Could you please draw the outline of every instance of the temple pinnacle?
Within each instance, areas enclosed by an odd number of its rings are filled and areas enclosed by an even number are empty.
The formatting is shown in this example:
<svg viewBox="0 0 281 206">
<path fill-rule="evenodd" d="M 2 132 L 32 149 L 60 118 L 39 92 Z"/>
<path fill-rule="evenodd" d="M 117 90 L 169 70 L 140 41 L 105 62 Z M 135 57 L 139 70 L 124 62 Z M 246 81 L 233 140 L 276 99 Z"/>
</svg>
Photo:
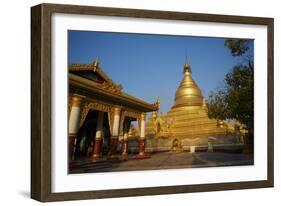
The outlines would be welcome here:
<svg viewBox="0 0 281 206">
<path fill-rule="evenodd" d="M 98 67 L 99 63 L 99 59 L 97 55 L 95 62 L 94 60 L 93 64 L 94 68 Z"/>
<path fill-rule="evenodd" d="M 191 69 L 187 59 L 187 55 L 186 54 L 184 68 L 183 73 L 187 72 L 191 73 Z"/>
</svg>

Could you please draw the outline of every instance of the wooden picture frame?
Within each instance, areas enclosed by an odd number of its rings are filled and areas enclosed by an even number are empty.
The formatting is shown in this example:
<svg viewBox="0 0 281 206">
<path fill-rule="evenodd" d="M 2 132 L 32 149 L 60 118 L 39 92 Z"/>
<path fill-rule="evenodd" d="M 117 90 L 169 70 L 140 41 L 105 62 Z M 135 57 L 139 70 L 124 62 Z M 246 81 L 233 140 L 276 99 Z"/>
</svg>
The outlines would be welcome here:
<svg viewBox="0 0 281 206">
<path fill-rule="evenodd" d="M 197 192 L 228 190 L 258 188 L 273 187 L 274 181 L 274 144 L 273 140 L 274 132 L 274 94 L 273 53 L 274 21 L 272 18 L 268 18 L 237 16 L 206 14 L 177 12 L 144 10 L 113 8 L 69 5 L 45 4 L 41 4 L 31 8 L 31 198 L 44 202 L 101 198 L 167 194 Z M 267 26 L 267 64 L 268 94 L 267 98 L 268 105 L 267 140 L 268 144 L 267 149 L 267 180 L 208 184 L 184 185 L 178 186 L 172 185 L 168 186 L 125 189 L 118 189 L 87 191 L 71 192 L 53 193 L 51 189 L 51 180 L 52 176 L 51 167 L 51 123 L 52 119 L 51 110 L 51 98 L 52 100 L 51 85 L 51 16 L 55 13 L 60 13 L 84 15 L 92 15 L 122 17 L 129 17 L 153 19 L 178 20 L 200 22 L 214 22 L 239 24 L 262 25 Z"/>
</svg>

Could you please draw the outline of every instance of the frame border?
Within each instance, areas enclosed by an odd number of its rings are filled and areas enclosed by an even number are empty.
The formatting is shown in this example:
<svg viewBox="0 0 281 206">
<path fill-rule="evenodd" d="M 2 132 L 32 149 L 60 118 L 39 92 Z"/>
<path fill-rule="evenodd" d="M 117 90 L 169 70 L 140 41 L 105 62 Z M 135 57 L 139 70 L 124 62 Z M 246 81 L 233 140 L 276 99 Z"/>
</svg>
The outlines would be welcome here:
<svg viewBox="0 0 281 206">
<path fill-rule="evenodd" d="M 41 4 L 31 8 L 31 198 L 42 202 L 104 198 L 123 197 L 147 195 L 154 195 L 184 193 L 214 191 L 244 189 L 274 187 L 274 64 L 274 19 L 270 18 L 241 16 L 237 16 L 210 14 L 147 10 L 121 8 L 99 7 L 73 5 L 53 4 Z M 242 24 L 263 25 L 267 26 L 268 60 L 267 58 L 268 90 L 268 123 L 268 129 L 267 133 L 268 143 L 267 153 L 268 157 L 267 162 L 267 180 L 208 184 L 173 186 L 150 187 L 146 188 L 119 189 L 71 192 L 52 193 L 51 188 L 51 120 L 52 122 L 51 112 L 51 17 L 53 13 L 62 13 L 86 15 L 114 16 L 123 17 L 150 18 L 159 19 L 193 21 Z"/>
</svg>

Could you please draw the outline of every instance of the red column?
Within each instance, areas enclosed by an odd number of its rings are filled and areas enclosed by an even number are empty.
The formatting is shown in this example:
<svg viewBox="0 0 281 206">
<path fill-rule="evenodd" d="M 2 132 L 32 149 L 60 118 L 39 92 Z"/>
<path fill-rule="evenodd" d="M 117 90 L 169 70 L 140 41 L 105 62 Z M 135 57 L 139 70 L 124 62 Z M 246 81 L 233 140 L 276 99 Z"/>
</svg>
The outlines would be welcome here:
<svg viewBox="0 0 281 206">
<path fill-rule="evenodd" d="M 127 158 L 128 142 L 128 134 L 130 126 L 130 120 L 129 122 L 128 120 L 124 122 L 124 127 L 123 131 L 124 135 L 123 134 L 122 149 L 122 155 L 121 153 L 122 160 L 126 160 Z"/>
<path fill-rule="evenodd" d="M 139 157 L 141 158 L 145 157 L 145 120 L 146 114 L 144 113 L 141 114 L 140 123 L 141 123 L 140 130 L 139 148 Z"/>
<path fill-rule="evenodd" d="M 145 139 L 140 139 L 139 142 L 139 157 L 144 157 L 145 155 Z"/>
<path fill-rule="evenodd" d="M 120 107 L 116 107 L 114 110 L 114 118 L 112 131 L 112 135 L 110 140 L 109 157 L 111 159 L 118 159 L 117 154 L 117 148 L 119 133 L 120 115 L 121 109 Z"/>
<path fill-rule="evenodd" d="M 109 154 L 109 158 L 117 158 L 117 148 L 118 140 L 118 136 L 112 136 L 110 140 Z"/>
<path fill-rule="evenodd" d="M 92 158 L 95 160 L 99 159 L 101 156 L 101 150 L 102 134 L 103 126 L 104 112 L 99 111 L 97 121 L 97 126 L 95 135 L 94 140 L 95 138 L 94 145 L 94 146 Z"/>
<path fill-rule="evenodd" d="M 68 151 L 69 161 L 75 160 L 73 155 L 75 147 L 75 141 L 77 137 L 78 131 L 80 127 L 79 122 L 80 124 L 81 111 L 82 105 L 82 101 L 84 98 L 84 96 L 74 94 L 70 97 L 70 101 L 71 107 L 69 112 L 68 129 Z"/>
<path fill-rule="evenodd" d="M 101 147 L 102 139 L 98 138 L 100 139 L 96 138 L 95 140 L 93 153 L 92 158 L 95 160 L 99 159 L 101 156 Z"/>
<path fill-rule="evenodd" d="M 126 160 L 127 159 L 127 155 L 128 141 L 127 139 L 124 139 L 122 143 L 122 160 Z"/>
</svg>

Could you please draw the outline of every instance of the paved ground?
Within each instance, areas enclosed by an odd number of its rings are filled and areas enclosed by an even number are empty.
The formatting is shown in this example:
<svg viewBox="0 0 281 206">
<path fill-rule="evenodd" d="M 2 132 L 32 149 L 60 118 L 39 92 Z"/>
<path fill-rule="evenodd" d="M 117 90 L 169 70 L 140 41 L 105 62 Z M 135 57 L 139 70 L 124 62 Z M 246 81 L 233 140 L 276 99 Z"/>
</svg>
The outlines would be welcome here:
<svg viewBox="0 0 281 206">
<path fill-rule="evenodd" d="M 163 152 L 161 153 L 151 154 L 151 157 L 146 159 L 135 159 L 135 156 L 130 156 L 128 161 L 109 161 L 105 158 L 99 161 L 95 162 L 88 160 L 79 160 L 71 164 L 70 169 L 70 173 L 83 173 L 102 172 L 125 171 L 143 170 L 166 169 L 186 168 L 199 167 L 229 166 L 246 165 L 253 165 L 253 159 L 252 155 L 246 154 L 227 153 L 219 152 L 203 152 L 199 153 L 179 152 Z"/>
</svg>

